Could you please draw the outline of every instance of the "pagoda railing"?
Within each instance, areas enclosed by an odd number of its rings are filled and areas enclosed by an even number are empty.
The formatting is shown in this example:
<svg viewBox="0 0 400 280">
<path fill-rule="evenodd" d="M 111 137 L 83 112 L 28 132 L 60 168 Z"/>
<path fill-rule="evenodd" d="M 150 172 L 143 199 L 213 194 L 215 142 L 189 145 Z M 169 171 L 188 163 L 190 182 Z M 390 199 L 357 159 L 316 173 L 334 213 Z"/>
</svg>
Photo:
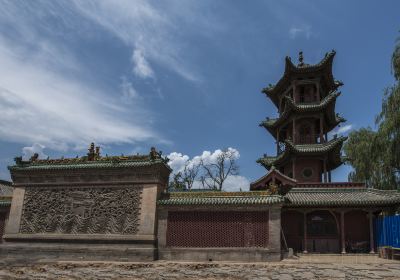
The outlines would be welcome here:
<svg viewBox="0 0 400 280">
<path fill-rule="evenodd" d="M 312 144 L 321 143 L 320 135 L 318 134 L 306 134 L 308 135 L 297 134 L 295 138 L 296 142 L 296 144 Z"/>
<path fill-rule="evenodd" d="M 331 182 L 327 183 L 319 182 L 305 182 L 303 183 L 297 183 L 295 187 L 300 188 L 364 188 L 367 186 L 363 183 L 355 182 Z"/>
</svg>

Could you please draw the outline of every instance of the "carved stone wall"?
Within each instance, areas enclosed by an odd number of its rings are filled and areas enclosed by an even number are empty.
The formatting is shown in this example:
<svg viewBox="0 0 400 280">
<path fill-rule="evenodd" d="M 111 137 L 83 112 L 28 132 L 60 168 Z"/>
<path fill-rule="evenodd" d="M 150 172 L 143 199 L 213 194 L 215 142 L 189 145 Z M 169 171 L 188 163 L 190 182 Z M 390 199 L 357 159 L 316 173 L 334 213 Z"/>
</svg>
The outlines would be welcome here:
<svg viewBox="0 0 400 280">
<path fill-rule="evenodd" d="M 137 234 L 139 223 L 139 216 L 142 186 L 100 187 L 96 187 L 28 187 L 26 188 L 20 227 L 19 232 L 27 234 L 42 233 L 83 234 Z"/>
</svg>

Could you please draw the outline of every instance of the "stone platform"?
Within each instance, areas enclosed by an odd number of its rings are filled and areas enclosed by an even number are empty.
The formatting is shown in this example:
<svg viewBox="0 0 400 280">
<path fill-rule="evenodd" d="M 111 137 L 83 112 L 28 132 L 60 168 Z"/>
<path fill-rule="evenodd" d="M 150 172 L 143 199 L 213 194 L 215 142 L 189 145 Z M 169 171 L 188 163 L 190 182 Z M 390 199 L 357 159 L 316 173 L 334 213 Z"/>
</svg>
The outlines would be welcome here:
<svg viewBox="0 0 400 280">
<path fill-rule="evenodd" d="M 120 279 L 162 279 L 166 280 L 179 279 L 204 279 L 209 280 L 222 279 L 249 280 L 258 279 L 267 280 L 271 279 L 288 280 L 314 280 L 350 279 L 354 280 L 369 279 L 386 279 L 390 280 L 399 279 L 400 271 L 400 262 L 370 258 L 369 262 L 356 264 L 352 263 L 311 263 L 301 259 L 288 262 L 275 262 L 251 264 L 246 263 L 213 262 L 201 263 L 167 262 L 162 261 L 139 263 L 97 262 L 69 262 L 24 264 L 12 264 L 0 263 L 0 279 Z"/>
</svg>

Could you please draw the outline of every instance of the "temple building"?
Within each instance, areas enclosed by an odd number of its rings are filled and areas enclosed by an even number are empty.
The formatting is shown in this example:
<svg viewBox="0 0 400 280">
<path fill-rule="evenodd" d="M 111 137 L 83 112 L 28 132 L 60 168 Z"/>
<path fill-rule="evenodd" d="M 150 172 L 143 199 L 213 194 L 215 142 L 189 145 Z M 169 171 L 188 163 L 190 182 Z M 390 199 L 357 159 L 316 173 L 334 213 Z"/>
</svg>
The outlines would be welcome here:
<svg viewBox="0 0 400 280">
<path fill-rule="evenodd" d="M 395 191 L 376 190 L 362 183 L 346 182 L 332 182 L 331 171 L 342 164 L 341 149 L 346 137 L 329 136 L 331 131 L 346 120 L 335 112 L 335 103 L 340 94 L 337 90 L 343 84 L 332 77 L 332 66 L 335 52 L 331 51 L 316 65 L 305 64 L 301 52 L 297 66 L 287 57 L 284 75 L 275 86 L 271 85 L 262 90 L 278 109 L 278 118 L 264 120 L 261 124 L 276 140 L 277 156 L 265 155 L 256 161 L 267 169 L 267 174 L 250 184 L 250 191 L 230 192 L 204 190 L 180 192 L 168 192 L 168 182 L 171 171 L 167 159 L 153 147 L 147 155 L 103 156 L 92 142 L 86 155 L 77 158 L 39 159 L 37 153 L 28 160 L 17 157 L 14 165 L 9 166 L 13 189 L 12 202 L 3 197 L 0 209 L 4 204 L 3 221 L 7 220 L 3 242 L 0 246 L 0 256 L 7 259 L 28 261 L 55 260 L 146 261 L 159 259 L 167 260 L 214 261 L 280 261 L 291 248 L 294 252 L 343 253 L 372 253 L 376 252 L 373 222 L 376 216 L 396 211 L 400 204 L 400 194 Z"/>
<path fill-rule="evenodd" d="M 340 95 L 338 88 L 344 84 L 334 79 L 332 72 L 332 67 L 335 51 L 326 54 L 318 64 L 312 65 L 304 63 L 303 53 L 299 52 L 299 61 L 297 66 L 286 56 L 284 75 L 275 86 L 270 85 L 262 90 L 277 108 L 279 116 L 273 119 L 269 118 L 261 122 L 260 126 L 264 127 L 276 140 L 277 156 L 265 155 L 256 161 L 267 169 L 270 173 L 251 184 L 250 190 L 264 190 L 274 186 L 288 190 L 282 209 L 281 220 L 283 232 L 283 245 L 299 252 L 330 252 L 334 253 L 359 252 L 375 252 L 374 239 L 373 220 L 375 216 L 384 212 L 390 212 L 399 201 L 397 192 L 385 191 L 368 188 L 362 183 L 341 182 L 333 183 L 330 172 L 342 164 L 341 149 L 346 137 L 335 135 L 329 140 L 329 132 L 346 120 L 334 111 L 336 100 Z"/>
</svg>

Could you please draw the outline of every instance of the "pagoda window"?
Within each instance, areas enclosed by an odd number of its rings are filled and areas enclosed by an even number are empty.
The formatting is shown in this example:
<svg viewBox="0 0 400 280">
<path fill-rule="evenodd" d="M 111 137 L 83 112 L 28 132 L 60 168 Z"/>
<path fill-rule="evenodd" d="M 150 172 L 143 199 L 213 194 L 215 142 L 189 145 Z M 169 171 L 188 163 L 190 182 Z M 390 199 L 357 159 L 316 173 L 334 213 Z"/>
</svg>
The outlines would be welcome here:
<svg viewBox="0 0 400 280">
<path fill-rule="evenodd" d="M 301 86 L 300 89 L 299 98 L 299 102 L 301 103 L 305 103 L 305 90 L 304 86 Z"/>
<path fill-rule="evenodd" d="M 313 102 L 314 102 L 318 101 L 317 92 L 317 88 L 315 84 L 312 85 L 312 90 Z"/>
<path fill-rule="evenodd" d="M 302 144 L 310 144 L 314 143 L 313 138 L 311 125 L 307 124 L 304 124 L 300 126 L 299 133 L 299 142 Z"/>
</svg>

